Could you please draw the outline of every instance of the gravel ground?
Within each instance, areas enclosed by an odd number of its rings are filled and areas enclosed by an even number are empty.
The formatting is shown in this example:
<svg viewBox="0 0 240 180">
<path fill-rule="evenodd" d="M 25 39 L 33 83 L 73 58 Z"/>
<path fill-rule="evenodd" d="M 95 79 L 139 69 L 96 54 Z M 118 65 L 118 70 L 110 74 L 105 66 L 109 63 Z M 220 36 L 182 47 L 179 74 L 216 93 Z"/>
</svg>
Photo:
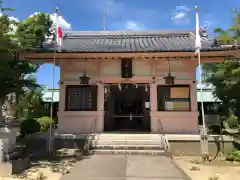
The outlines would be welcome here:
<svg viewBox="0 0 240 180">
<path fill-rule="evenodd" d="M 236 162 L 234 163 L 225 161 L 221 158 L 216 159 L 216 160 L 209 164 L 204 164 L 200 162 L 200 158 L 198 157 L 174 157 L 174 160 L 179 167 L 193 180 L 209 180 L 210 177 L 214 177 L 219 178 L 215 180 L 240 180 L 240 164 Z"/>
</svg>

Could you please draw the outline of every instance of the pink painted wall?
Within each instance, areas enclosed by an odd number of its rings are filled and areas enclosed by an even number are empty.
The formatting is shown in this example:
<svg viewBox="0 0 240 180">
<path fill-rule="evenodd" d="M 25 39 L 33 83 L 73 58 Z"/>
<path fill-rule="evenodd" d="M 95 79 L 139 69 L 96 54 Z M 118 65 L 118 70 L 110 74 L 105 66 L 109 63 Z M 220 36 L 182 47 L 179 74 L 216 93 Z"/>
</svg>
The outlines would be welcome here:
<svg viewBox="0 0 240 180">
<path fill-rule="evenodd" d="M 60 80 L 64 83 L 60 85 L 60 97 L 58 117 L 59 125 L 58 132 L 63 133 L 88 133 L 93 131 L 94 122 L 96 122 L 95 131 L 99 132 L 103 132 L 104 122 L 104 83 L 127 83 L 124 79 L 120 78 L 121 73 L 119 60 L 104 60 L 101 65 L 100 71 L 99 73 L 98 65 L 95 60 L 62 60 L 60 63 Z M 197 99 L 196 84 L 192 81 L 196 81 L 196 75 L 195 68 L 196 70 L 195 62 L 181 60 L 171 62 L 171 68 L 172 74 L 176 77 L 175 84 L 190 84 L 191 90 L 191 111 L 187 112 L 167 112 L 157 111 L 157 84 L 164 84 L 163 76 L 167 75 L 168 71 L 168 65 L 166 61 L 157 61 L 156 66 L 151 70 L 151 60 L 136 60 L 133 61 L 133 71 L 134 77 L 127 81 L 129 83 L 149 83 L 150 87 L 151 131 L 154 133 L 158 132 L 158 121 L 160 118 L 164 129 L 165 133 L 197 133 L 198 112 L 197 111 Z M 98 110 L 90 112 L 89 111 L 85 112 L 84 111 L 78 112 L 65 111 L 65 89 L 66 85 L 79 85 L 79 77 L 85 72 L 86 72 L 91 78 L 90 84 L 98 84 Z M 152 78 L 153 72 L 155 75 L 155 82 L 153 82 Z M 99 84 L 100 79 L 103 84 Z"/>
</svg>

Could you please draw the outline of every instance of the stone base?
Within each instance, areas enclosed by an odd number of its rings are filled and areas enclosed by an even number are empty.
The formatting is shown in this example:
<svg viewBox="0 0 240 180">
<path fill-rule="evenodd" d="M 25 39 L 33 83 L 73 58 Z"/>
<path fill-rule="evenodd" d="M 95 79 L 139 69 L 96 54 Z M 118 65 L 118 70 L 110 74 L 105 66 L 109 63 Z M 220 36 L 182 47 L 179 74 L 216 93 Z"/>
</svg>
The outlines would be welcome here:
<svg viewBox="0 0 240 180">
<path fill-rule="evenodd" d="M 9 162 L 5 162 L 7 163 L 0 163 L 0 173 L 1 177 L 8 177 L 12 175 L 12 164 Z"/>
<path fill-rule="evenodd" d="M 11 162 L 0 163 L 0 173 L 1 177 L 8 177 L 14 174 L 18 174 L 22 172 L 30 167 L 30 158 L 28 157 L 24 157 L 26 158 L 11 161 Z"/>
<path fill-rule="evenodd" d="M 16 139 L 17 131 L 19 130 L 15 129 L 11 129 L 6 127 L 0 127 L 0 152 L 5 153 L 6 153 L 10 152 L 12 148 L 16 145 Z"/>
<path fill-rule="evenodd" d="M 25 146 L 15 146 L 12 151 L 7 154 L 2 155 L 2 159 L 5 161 L 0 162 L 0 175 L 3 176 L 9 176 L 11 175 L 20 173 L 29 168 L 30 164 L 30 156 L 27 150 L 27 147 Z"/>
</svg>

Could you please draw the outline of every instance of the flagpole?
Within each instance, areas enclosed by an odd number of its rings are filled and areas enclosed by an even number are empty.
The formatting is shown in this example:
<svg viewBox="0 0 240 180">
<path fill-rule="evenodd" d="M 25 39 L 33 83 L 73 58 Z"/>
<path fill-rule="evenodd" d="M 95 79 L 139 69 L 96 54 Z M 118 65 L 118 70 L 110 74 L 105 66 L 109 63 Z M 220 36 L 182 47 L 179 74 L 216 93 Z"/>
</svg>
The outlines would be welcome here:
<svg viewBox="0 0 240 180">
<path fill-rule="evenodd" d="M 203 131 L 202 129 L 200 136 L 201 134 L 201 142 L 203 157 L 204 161 L 209 160 L 208 149 L 208 133 L 206 127 L 205 115 L 204 108 L 203 98 L 202 77 L 201 59 L 200 48 L 201 50 L 201 42 L 199 29 L 200 31 L 199 24 L 199 18 L 198 13 L 199 7 L 196 6 L 196 40 L 197 56 L 198 60 L 199 74 L 200 94 L 201 110 L 202 121 L 203 125 Z"/>
<path fill-rule="evenodd" d="M 52 97 L 51 102 L 50 113 L 50 117 L 52 121 L 53 119 L 53 114 L 54 98 L 54 91 L 55 75 L 55 66 L 56 62 L 55 64 L 56 58 L 56 48 L 54 47 L 53 63 L 52 76 Z M 49 155 L 50 157 L 52 150 L 51 146 L 52 144 L 52 124 L 50 124 L 49 131 L 49 145 L 48 149 Z"/>
<path fill-rule="evenodd" d="M 54 102 L 54 89 L 55 85 L 54 87 L 55 81 L 55 72 L 56 56 L 56 49 L 57 41 L 56 43 L 57 37 L 57 29 L 58 13 L 58 9 L 57 6 L 55 11 L 56 19 L 56 25 L 54 45 L 53 60 L 52 78 L 52 95 L 51 102 L 50 113 L 50 117 L 53 121 L 53 114 L 54 108 L 53 110 Z M 52 151 L 52 124 L 50 124 L 49 133 L 49 139 L 48 150 L 49 156 L 51 155 Z"/>
<path fill-rule="evenodd" d="M 205 115 L 203 99 L 202 77 L 201 62 L 201 58 L 200 51 L 196 54 L 198 54 L 198 59 L 199 75 L 200 91 L 200 97 L 201 107 L 201 111 L 203 127 L 203 131 L 201 135 L 203 139 L 203 146 L 202 144 L 203 152 L 203 157 L 206 161 L 208 157 L 208 143 L 207 139 L 208 137 L 208 133 L 206 127 Z"/>
</svg>

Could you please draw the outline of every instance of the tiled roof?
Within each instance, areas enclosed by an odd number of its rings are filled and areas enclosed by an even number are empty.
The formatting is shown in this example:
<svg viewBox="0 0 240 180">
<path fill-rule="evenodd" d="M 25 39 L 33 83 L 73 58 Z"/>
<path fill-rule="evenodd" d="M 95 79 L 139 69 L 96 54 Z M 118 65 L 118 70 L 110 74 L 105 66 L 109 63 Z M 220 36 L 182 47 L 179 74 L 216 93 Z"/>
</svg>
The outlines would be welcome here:
<svg viewBox="0 0 240 180">
<path fill-rule="evenodd" d="M 171 31 L 169 30 L 167 31 L 78 31 L 64 32 L 63 44 L 62 51 L 65 52 L 173 52 L 188 51 L 192 52 L 195 51 L 195 36 L 194 31 L 180 30 L 175 30 Z M 218 47 L 213 47 L 213 42 L 202 38 L 202 51 L 226 50 L 230 48 Z M 45 43 L 45 49 L 52 50 L 51 45 Z"/>
</svg>

